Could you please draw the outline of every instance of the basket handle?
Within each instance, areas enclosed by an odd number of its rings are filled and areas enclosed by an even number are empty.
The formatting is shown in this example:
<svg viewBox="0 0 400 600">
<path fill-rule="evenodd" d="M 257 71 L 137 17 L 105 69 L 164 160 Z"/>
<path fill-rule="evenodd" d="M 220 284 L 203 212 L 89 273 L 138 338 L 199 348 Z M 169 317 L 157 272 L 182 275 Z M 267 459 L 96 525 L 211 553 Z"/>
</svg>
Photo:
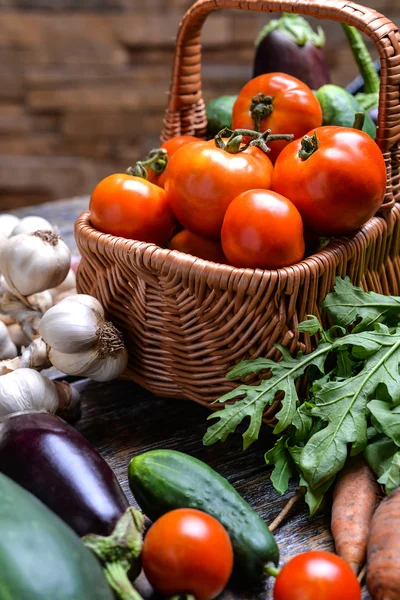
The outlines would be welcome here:
<svg viewBox="0 0 400 600">
<path fill-rule="evenodd" d="M 209 13 L 222 8 L 249 10 L 261 12 L 285 12 L 302 14 L 322 19 L 328 19 L 347 23 L 354 26 L 373 40 L 379 53 L 381 65 L 381 80 L 377 135 L 376 140 L 383 153 L 386 162 L 388 187 L 384 203 L 384 208 L 390 210 L 396 200 L 400 202 L 400 151 L 398 145 L 400 138 L 400 35 L 396 25 L 377 11 L 346 0 L 197 0 L 185 14 L 179 26 L 168 105 L 161 137 L 163 141 L 180 134 L 189 134 L 201 137 L 205 134 L 207 123 L 204 104 L 201 91 L 201 54 L 200 35 L 202 26 Z"/>
</svg>

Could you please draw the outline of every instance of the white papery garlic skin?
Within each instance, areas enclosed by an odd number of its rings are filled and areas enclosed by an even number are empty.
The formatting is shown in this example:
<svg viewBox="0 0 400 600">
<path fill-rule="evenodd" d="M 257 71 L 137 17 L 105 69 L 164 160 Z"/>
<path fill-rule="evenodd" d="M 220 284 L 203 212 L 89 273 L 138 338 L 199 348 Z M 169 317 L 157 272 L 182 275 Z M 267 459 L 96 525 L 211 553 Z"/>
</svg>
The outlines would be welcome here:
<svg viewBox="0 0 400 600">
<path fill-rule="evenodd" d="M 14 229 L 19 223 L 19 218 L 11 214 L 3 213 L 5 214 L 0 214 L 0 234 L 4 234 L 6 238 L 10 237 Z"/>
<path fill-rule="evenodd" d="M 18 295 L 27 296 L 58 286 L 67 276 L 70 266 L 70 251 L 64 242 L 52 231 L 37 231 L 33 233 L 23 233 L 9 238 L 2 246 L 0 254 L 0 270 L 12 292 Z"/>
<path fill-rule="evenodd" d="M 21 233 L 27 233 L 34 232 L 40 230 L 45 230 L 54 231 L 54 227 L 45 219 L 41 217 L 37 216 L 28 216 L 23 218 L 16 224 L 11 233 L 9 237 L 17 235 Z"/>
<path fill-rule="evenodd" d="M 60 370 L 69 375 L 75 375 L 87 376 L 97 381 L 108 381 L 117 377 L 125 370 L 128 360 L 128 354 L 119 331 L 109 322 L 105 321 L 103 308 L 96 298 L 86 295 L 79 294 L 65 299 L 45 313 L 39 325 L 39 333 L 49 347 L 48 355 L 52 364 Z"/>
<path fill-rule="evenodd" d="M 41 319 L 39 326 L 39 334 L 52 349 L 61 352 L 69 354 L 82 352 L 94 346 L 98 340 L 98 331 L 104 322 L 104 310 L 98 300 L 89 295 L 81 294 L 66 298 L 48 310 Z"/>
<path fill-rule="evenodd" d="M 43 410 L 54 414 L 57 410 L 59 403 L 59 398 L 57 390 L 53 382 L 32 369 L 26 368 L 22 368 L 0 377 L 0 417 L 4 417 L 8 414 L 20 411 Z"/>
<path fill-rule="evenodd" d="M 69 375 L 82 376 L 86 376 L 96 381 L 109 381 L 118 377 L 125 370 L 128 360 L 128 356 L 125 346 L 102 358 L 100 353 L 96 347 L 79 353 L 70 354 L 59 352 L 51 348 L 48 353 L 51 362 L 56 368 Z"/>
<path fill-rule="evenodd" d="M 18 351 L 16 346 L 10 337 L 7 325 L 4 322 L 0 321 L 0 360 L 2 360 L 14 358 L 18 355 Z"/>
<path fill-rule="evenodd" d="M 72 291 L 76 291 L 76 276 L 74 272 L 71 267 L 66 277 L 60 285 L 56 287 L 49 290 L 53 298 L 54 299 L 63 293 L 69 291 L 74 292 Z"/>
</svg>

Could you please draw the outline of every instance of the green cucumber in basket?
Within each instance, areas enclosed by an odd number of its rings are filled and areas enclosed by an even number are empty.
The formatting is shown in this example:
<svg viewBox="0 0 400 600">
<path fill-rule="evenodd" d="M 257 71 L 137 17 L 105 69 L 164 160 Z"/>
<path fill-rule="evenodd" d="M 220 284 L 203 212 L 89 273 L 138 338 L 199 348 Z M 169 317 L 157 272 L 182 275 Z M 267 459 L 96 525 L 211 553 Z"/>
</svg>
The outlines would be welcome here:
<svg viewBox="0 0 400 600">
<path fill-rule="evenodd" d="M 0 473 L 0 599 L 5 600 L 113 600 L 114 595 L 105 578 L 100 564 L 90 550 L 86 548 L 78 536 L 55 514 L 31 494 L 6 476 Z"/>
<path fill-rule="evenodd" d="M 268 563 L 279 564 L 279 549 L 267 525 L 250 506 L 225 479 L 202 461 L 180 452 L 171 450 L 154 450 L 136 456 L 131 460 L 128 471 L 130 488 L 141 509 L 153 521 L 169 511 L 180 508 L 194 508 L 212 515 L 224 526 L 229 533 L 234 551 L 236 569 L 250 580 L 256 581 L 261 579 L 265 573 L 265 568 Z"/>
</svg>

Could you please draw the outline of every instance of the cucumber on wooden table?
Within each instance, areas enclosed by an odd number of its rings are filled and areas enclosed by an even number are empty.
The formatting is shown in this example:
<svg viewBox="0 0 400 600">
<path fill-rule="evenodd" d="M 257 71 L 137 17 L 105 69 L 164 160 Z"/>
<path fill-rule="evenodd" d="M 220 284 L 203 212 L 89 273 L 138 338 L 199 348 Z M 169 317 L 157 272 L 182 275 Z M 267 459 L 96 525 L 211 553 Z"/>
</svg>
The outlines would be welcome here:
<svg viewBox="0 0 400 600">
<path fill-rule="evenodd" d="M 204 511 L 217 519 L 226 529 L 230 535 L 235 557 L 235 567 L 248 579 L 256 581 L 262 578 L 265 573 L 265 568 L 268 563 L 279 564 L 279 550 L 274 538 L 270 532 L 267 525 L 242 497 L 235 490 L 228 481 L 203 462 L 183 453 L 171 450 L 153 450 L 134 457 L 130 463 L 128 473 L 131 490 L 144 513 L 153 521 L 169 511 L 179 508 L 192 508 Z"/>
</svg>

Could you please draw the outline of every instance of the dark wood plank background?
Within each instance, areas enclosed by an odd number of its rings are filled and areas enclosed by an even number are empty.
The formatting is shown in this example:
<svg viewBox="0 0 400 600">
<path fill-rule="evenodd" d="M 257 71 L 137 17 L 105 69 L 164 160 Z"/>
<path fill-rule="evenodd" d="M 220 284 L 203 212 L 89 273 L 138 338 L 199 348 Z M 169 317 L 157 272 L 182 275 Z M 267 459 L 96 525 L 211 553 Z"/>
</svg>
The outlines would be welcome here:
<svg viewBox="0 0 400 600">
<path fill-rule="evenodd" d="M 127 483 L 127 468 L 131 457 L 148 450 L 159 448 L 175 449 L 189 454 L 204 461 L 226 477 L 267 523 L 271 522 L 296 489 L 292 486 L 283 498 L 275 491 L 269 479 L 270 469 L 265 465 L 264 455 L 271 441 L 268 427 L 264 426 L 259 440 L 245 452 L 241 451 L 241 433 L 230 436 L 226 442 L 209 447 L 203 447 L 202 439 L 207 427 L 207 409 L 192 402 L 158 398 L 129 381 L 115 381 L 107 383 L 98 383 L 88 380 L 83 380 L 73 383 L 82 393 L 82 416 L 75 426 L 106 459 L 116 474 L 131 503 L 135 504 Z M 305 504 L 301 502 L 292 512 L 289 519 L 275 533 L 281 554 L 282 563 L 295 554 L 312 549 L 334 550 L 329 527 L 329 511 L 310 519 Z M 74 220 L 88 205 L 88 197 L 83 197 L 14 211 L 18 215 L 37 214 L 58 225 L 63 238 L 72 250 L 76 251 L 72 233 Z M 273 581 L 269 580 L 255 589 L 244 588 L 239 581 L 232 581 L 219 600 L 267 600 L 272 598 Z M 137 581 L 137 587 L 145 598 L 153 597 L 152 591 L 142 575 Z M 362 600 L 371 600 L 364 586 Z"/>
</svg>

